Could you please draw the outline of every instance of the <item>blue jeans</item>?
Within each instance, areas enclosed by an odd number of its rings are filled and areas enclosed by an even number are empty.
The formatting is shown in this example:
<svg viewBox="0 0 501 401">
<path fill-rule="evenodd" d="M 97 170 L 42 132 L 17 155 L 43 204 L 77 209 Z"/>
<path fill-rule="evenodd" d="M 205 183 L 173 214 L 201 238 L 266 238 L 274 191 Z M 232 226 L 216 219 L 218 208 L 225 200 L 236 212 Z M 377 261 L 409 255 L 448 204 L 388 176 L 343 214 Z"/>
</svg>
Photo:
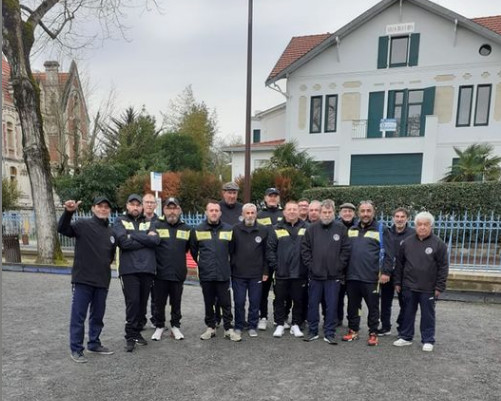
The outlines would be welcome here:
<svg viewBox="0 0 501 401">
<path fill-rule="evenodd" d="M 337 308 L 339 297 L 340 285 L 341 285 L 339 280 L 315 280 L 311 279 L 309 283 L 308 321 L 310 334 L 318 334 L 319 316 L 319 305 L 322 299 L 325 299 L 324 336 L 334 336 L 337 319 Z"/>
<path fill-rule="evenodd" d="M 258 279 L 252 279 L 232 278 L 232 283 L 235 312 L 235 329 L 243 330 L 245 319 L 245 307 L 247 292 L 248 294 L 249 301 L 248 318 L 249 328 L 256 330 L 259 318 L 259 311 L 262 289 L 262 280 Z"/>
<path fill-rule="evenodd" d="M 103 319 L 105 311 L 108 289 L 95 287 L 89 285 L 75 283 L 72 289 L 73 295 L 71 308 L 70 329 L 70 348 L 72 352 L 81 352 L 84 350 L 85 322 L 87 315 L 89 309 L 89 327 L 87 348 L 91 350 L 101 346 L 100 335 L 104 326 Z"/>
<path fill-rule="evenodd" d="M 419 292 L 408 289 L 403 289 L 404 314 L 403 323 L 400 332 L 400 338 L 409 341 L 413 340 L 416 313 L 419 304 L 421 315 L 420 327 L 421 335 L 421 342 L 435 344 L 435 307 L 436 299 L 433 292 Z"/>
</svg>

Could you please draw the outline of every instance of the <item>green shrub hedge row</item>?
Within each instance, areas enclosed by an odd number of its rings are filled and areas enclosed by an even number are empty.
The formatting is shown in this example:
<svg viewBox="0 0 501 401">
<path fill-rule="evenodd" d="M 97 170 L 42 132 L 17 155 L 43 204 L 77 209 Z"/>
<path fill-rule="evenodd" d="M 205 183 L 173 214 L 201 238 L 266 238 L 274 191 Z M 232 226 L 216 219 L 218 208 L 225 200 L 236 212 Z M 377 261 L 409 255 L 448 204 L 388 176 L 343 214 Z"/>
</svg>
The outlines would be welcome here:
<svg viewBox="0 0 501 401">
<path fill-rule="evenodd" d="M 337 207 L 344 202 L 350 202 L 356 205 L 363 200 L 370 200 L 374 202 L 377 213 L 390 214 L 396 207 L 406 207 L 414 214 L 425 209 L 435 215 L 442 214 L 476 213 L 489 214 L 493 212 L 497 215 L 501 214 L 501 182 L 475 183 L 448 183 L 388 186 L 339 186 L 309 189 L 302 194 L 311 200 L 316 199 L 320 200 L 329 198 L 334 200 Z"/>
</svg>

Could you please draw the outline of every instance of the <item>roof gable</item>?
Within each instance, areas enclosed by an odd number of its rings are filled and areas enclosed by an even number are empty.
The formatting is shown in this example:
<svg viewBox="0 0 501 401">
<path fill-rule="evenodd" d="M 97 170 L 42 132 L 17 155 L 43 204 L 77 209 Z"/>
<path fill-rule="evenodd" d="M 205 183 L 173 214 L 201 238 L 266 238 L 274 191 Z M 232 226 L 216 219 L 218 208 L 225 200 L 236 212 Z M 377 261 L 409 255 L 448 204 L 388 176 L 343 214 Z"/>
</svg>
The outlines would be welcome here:
<svg viewBox="0 0 501 401">
<path fill-rule="evenodd" d="M 311 60 L 329 47 L 334 45 L 349 34 L 381 13 L 400 0 L 382 0 L 371 8 L 335 32 L 331 34 L 316 35 L 293 38 L 279 59 L 266 81 L 265 84 L 269 85 L 283 78 Z M 405 8 L 405 3 L 411 3 L 466 28 L 495 42 L 501 44 L 501 16 L 475 18 L 471 20 L 428 0 L 403 0 L 403 5 Z M 322 40 L 320 40 L 306 51 L 298 46 L 309 42 L 307 38 L 323 36 Z M 302 38 L 306 38 L 305 40 L 301 41 Z"/>
</svg>

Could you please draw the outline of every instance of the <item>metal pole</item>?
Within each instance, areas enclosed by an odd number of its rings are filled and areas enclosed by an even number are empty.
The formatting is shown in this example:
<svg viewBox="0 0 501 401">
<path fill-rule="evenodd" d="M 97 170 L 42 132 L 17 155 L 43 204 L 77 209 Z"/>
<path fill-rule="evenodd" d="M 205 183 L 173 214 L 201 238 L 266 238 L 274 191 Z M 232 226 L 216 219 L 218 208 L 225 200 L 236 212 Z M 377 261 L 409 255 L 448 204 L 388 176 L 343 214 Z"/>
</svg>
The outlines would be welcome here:
<svg viewBox="0 0 501 401">
<path fill-rule="evenodd" d="M 251 102 L 252 94 L 251 90 L 252 82 L 252 35 L 253 13 L 253 0 L 248 0 L 248 30 L 247 53 L 247 85 L 246 108 L 246 119 L 245 142 L 245 153 L 244 158 L 245 162 L 244 169 L 244 202 L 250 202 L 251 198 L 250 183 L 250 162 L 251 120 Z"/>
</svg>

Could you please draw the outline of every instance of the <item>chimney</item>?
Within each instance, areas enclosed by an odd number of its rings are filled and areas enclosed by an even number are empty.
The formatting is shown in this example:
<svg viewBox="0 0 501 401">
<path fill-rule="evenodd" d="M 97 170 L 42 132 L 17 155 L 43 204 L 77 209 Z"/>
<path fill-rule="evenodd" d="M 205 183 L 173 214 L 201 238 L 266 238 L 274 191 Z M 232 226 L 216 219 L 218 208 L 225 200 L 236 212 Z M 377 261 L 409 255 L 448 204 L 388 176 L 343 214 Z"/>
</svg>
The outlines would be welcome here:
<svg viewBox="0 0 501 401">
<path fill-rule="evenodd" d="M 56 61 L 46 61 L 44 64 L 45 69 L 46 73 L 46 85 L 54 86 L 58 86 L 59 84 L 59 79 L 58 75 L 59 69 L 59 63 Z"/>
</svg>

